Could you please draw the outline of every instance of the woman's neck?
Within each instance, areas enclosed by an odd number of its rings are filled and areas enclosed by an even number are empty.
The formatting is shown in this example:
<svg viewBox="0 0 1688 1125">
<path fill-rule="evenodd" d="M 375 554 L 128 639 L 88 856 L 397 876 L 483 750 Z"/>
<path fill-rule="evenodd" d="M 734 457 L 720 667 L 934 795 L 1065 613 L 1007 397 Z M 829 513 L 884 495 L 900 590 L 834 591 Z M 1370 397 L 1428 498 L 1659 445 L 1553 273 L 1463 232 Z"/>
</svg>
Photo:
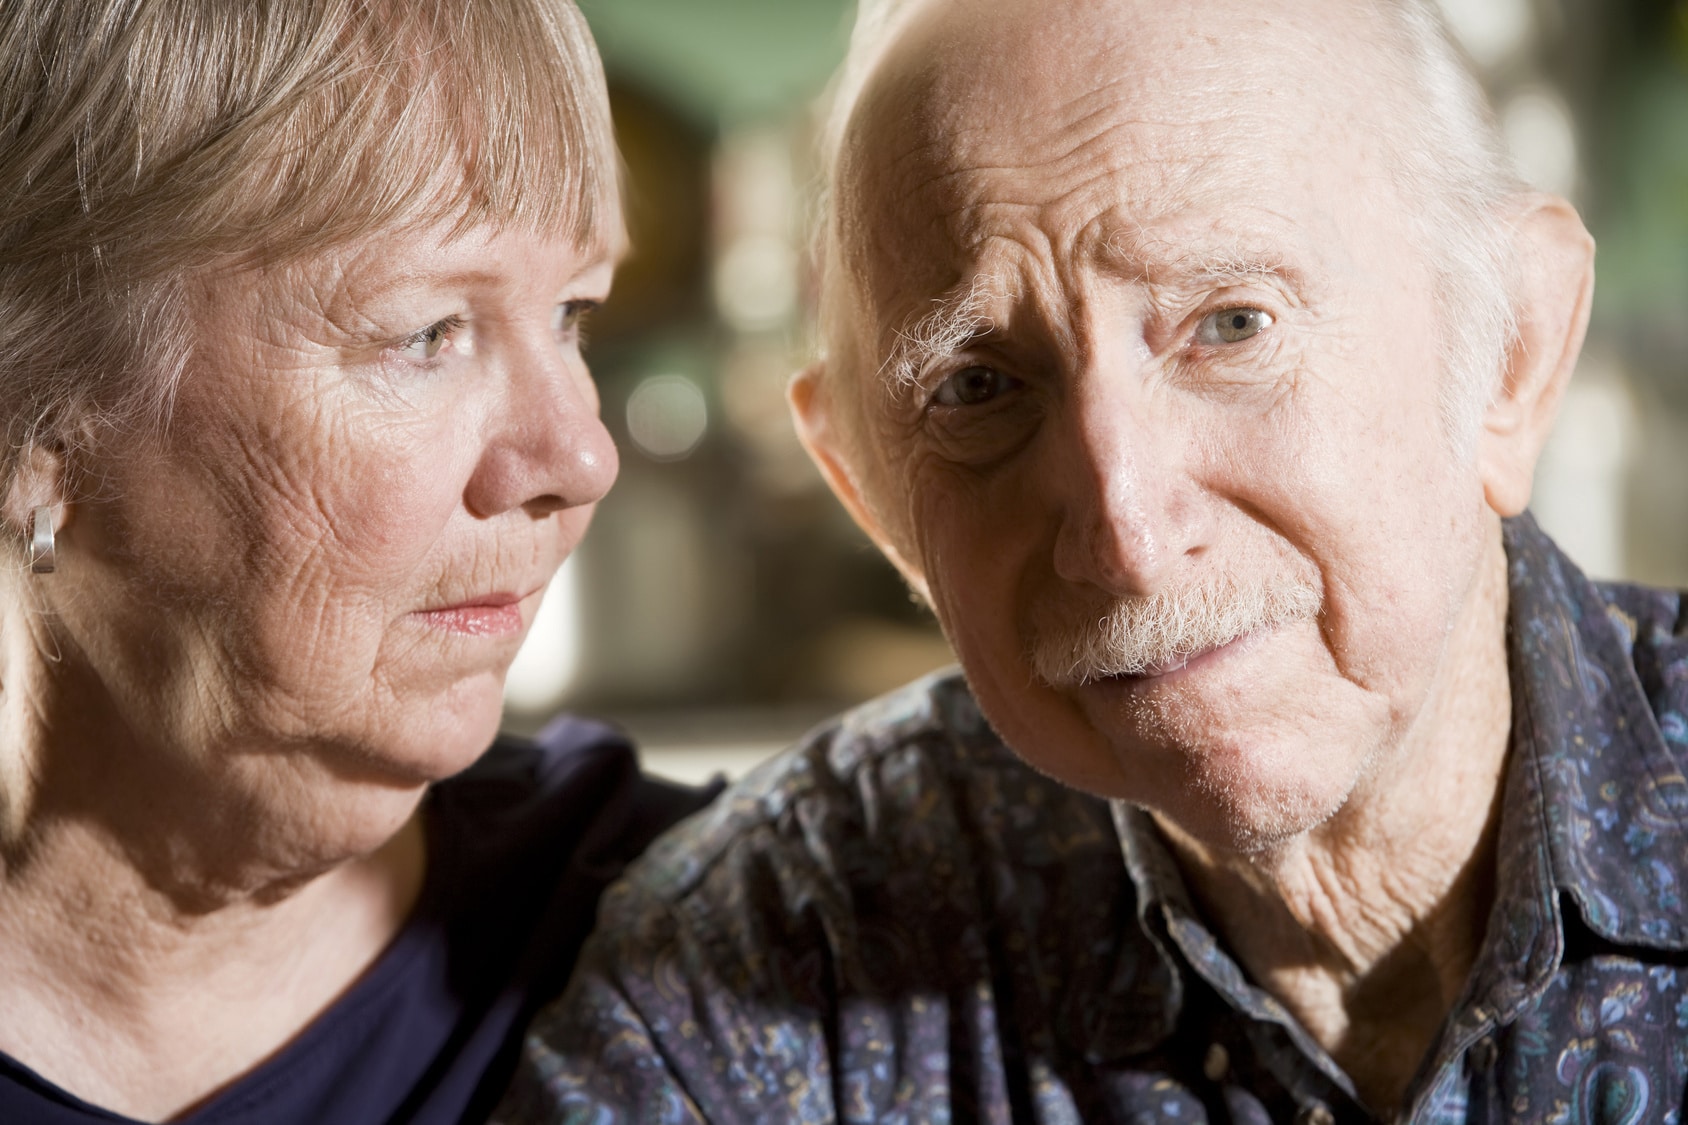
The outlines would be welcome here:
<svg viewBox="0 0 1688 1125">
<path fill-rule="evenodd" d="M 272 897 L 262 893 L 197 914 L 184 912 L 127 863 L 122 850 L 73 825 L 43 833 L 23 870 L 8 868 L 0 882 L 0 1007 L 8 1016 L 0 1030 L 0 1048 L 49 1080 L 96 1105 L 143 1120 L 168 1120 L 201 1102 L 270 1057 L 338 998 L 379 956 L 404 924 L 419 894 L 425 865 L 420 817 L 413 817 L 385 847 Z"/>
<path fill-rule="evenodd" d="M 72 668 L 22 659 L 10 619 L 0 659 L 0 926 L 0 1050 L 86 1101 L 143 1120 L 165 1120 L 188 1110 L 270 1057 L 339 997 L 379 956 L 404 924 L 420 892 L 426 865 L 417 789 L 397 790 L 326 776 L 302 754 L 302 762 L 196 760 L 147 746 L 122 726 L 95 683 L 65 689 Z"/>
</svg>

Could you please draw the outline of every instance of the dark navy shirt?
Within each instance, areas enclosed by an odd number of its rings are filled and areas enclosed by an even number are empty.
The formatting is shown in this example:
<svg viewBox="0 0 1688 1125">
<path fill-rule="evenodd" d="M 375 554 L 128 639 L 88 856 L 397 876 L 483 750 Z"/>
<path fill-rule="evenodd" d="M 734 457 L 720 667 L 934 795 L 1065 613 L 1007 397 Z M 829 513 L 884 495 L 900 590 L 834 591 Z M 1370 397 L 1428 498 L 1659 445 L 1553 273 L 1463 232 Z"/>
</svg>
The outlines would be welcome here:
<svg viewBox="0 0 1688 1125">
<path fill-rule="evenodd" d="M 182 1120 L 193 1125 L 437 1125 L 484 1120 L 509 1079 L 522 1030 L 539 1006 L 562 990 L 604 887 L 658 832 L 703 804 L 709 795 L 642 777 L 629 744 L 607 727 L 563 717 L 532 742 L 503 737 L 469 770 L 430 789 L 423 807 L 428 863 L 424 884 L 412 918 L 361 980 L 280 1053 Z M 89 1125 L 130 1120 L 81 1101 L 0 1054 L 0 1125 Z"/>
<path fill-rule="evenodd" d="M 1495 902 L 1475 967 L 1400 1107 L 1365 1107 L 1334 1060 L 1242 967 L 1200 915 L 1149 817 L 1066 788 L 1025 767 L 990 730 L 959 675 L 940 675 L 847 715 L 732 789 L 713 809 L 661 840 L 605 899 L 602 922 L 563 1001 L 536 1020 L 499 1122 L 1039 1122 L 1482 1122 L 1682 1124 L 1688 1064 L 1688 612 L 1678 593 L 1589 583 L 1528 519 L 1508 522 L 1510 676 L 1514 716 L 1499 828 Z"/>
</svg>

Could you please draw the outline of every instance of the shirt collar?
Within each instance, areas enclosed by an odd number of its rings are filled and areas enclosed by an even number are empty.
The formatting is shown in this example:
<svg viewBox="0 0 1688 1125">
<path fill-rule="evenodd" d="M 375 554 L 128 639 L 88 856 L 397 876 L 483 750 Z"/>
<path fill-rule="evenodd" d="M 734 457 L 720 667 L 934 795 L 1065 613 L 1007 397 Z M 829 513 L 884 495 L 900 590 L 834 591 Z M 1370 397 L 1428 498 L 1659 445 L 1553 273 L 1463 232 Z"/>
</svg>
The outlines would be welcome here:
<svg viewBox="0 0 1688 1125">
<path fill-rule="evenodd" d="M 1588 927 L 1612 942 L 1658 948 L 1688 947 L 1688 911 L 1683 910 L 1684 880 L 1688 878 L 1688 782 L 1668 749 L 1636 668 L 1636 655 L 1654 642 L 1636 616 L 1604 596 L 1527 516 L 1505 522 L 1505 538 L 1509 564 L 1508 646 L 1513 705 L 1512 751 L 1503 811 L 1499 882 L 1504 898 L 1517 888 L 1544 844 L 1550 885 L 1570 897 Z"/>
</svg>

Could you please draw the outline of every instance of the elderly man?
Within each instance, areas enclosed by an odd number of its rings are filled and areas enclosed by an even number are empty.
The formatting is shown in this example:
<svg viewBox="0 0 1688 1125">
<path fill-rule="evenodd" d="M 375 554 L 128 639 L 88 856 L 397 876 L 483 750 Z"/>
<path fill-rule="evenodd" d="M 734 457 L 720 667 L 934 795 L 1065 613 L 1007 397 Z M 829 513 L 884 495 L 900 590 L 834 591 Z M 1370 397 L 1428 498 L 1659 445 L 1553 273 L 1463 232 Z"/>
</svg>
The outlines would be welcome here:
<svg viewBox="0 0 1688 1125">
<path fill-rule="evenodd" d="M 1688 614 L 1677 594 L 1592 584 L 1520 513 L 1588 314 L 1593 246 L 1567 203 L 1527 191 L 1506 168 L 1478 91 L 1419 0 L 920 0 L 864 18 L 842 88 L 826 239 L 825 358 L 796 379 L 791 397 L 804 439 L 844 503 L 936 611 L 964 666 L 844 717 L 667 840 L 613 897 L 570 999 L 541 1027 L 507 1112 L 599 1121 L 1679 1121 L 1688 1069 Z"/>
</svg>

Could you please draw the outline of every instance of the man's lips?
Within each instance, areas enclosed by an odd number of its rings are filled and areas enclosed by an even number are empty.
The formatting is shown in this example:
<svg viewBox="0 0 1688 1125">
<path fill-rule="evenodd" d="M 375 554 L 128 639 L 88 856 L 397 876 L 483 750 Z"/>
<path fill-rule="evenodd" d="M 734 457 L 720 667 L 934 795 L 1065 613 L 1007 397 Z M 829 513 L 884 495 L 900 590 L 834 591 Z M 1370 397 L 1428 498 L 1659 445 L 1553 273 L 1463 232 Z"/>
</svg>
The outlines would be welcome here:
<svg viewBox="0 0 1688 1125">
<path fill-rule="evenodd" d="M 1099 685 L 1117 685 L 1131 688 L 1155 686 L 1176 682 L 1228 657 L 1239 654 L 1252 647 L 1266 630 L 1259 630 L 1244 635 L 1224 644 L 1192 654 L 1181 655 L 1159 664 L 1151 665 L 1140 673 L 1105 677 L 1092 682 Z"/>
<path fill-rule="evenodd" d="M 541 587 L 524 594 L 509 592 L 496 592 L 446 606 L 417 611 L 412 615 L 428 626 L 447 632 L 470 636 L 506 636 L 520 633 L 524 626 L 521 604 L 538 593 Z"/>
</svg>

